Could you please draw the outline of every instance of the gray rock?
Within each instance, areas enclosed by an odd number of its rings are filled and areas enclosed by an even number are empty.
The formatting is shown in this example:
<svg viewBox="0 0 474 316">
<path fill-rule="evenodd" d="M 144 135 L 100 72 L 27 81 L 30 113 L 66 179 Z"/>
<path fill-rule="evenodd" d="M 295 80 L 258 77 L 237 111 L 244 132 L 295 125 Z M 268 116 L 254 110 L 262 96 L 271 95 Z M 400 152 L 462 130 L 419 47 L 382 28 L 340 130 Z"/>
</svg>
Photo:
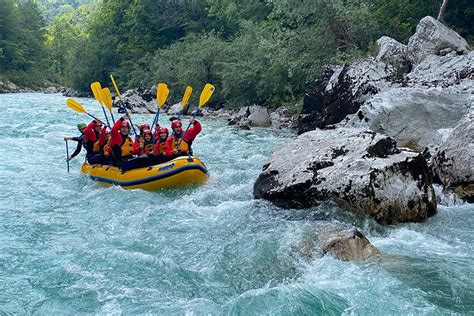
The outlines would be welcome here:
<svg viewBox="0 0 474 316">
<path fill-rule="evenodd" d="M 370 242 L 356 227 L 349 227 L 339 224 L 329 223 L 331 224 L 318 224 L 316 228 L 306 237 L 299 251 L 308 259 L 314 258 L 316 254 L 320 256 L 331 255 L 338 259 L 345 261 L 357 261 L 366 260 L 372 258 L 380 258 L 384 254 L 374 247 Z"/>
<path fill-rule="evenodd" d="M 324 128 L 329 125 L 336 124 L 340 122 L 348 115 L 356 113 L 362 104 L 373 95 L 386 90 L 395 85 L 389 79 L 396 75 L 396 70 L 392 67 L 372 59 L 367 59 L 344 65 L 343 67 L 327 67 L 324 71 L 322 77 L 317 82 L 314 90 L 305 95 L 303 102 L 303 109 L 298 122 L 298 134 L 317 128 Z"/>
<path fill-rule="evenodd" d="M 414 152 L 400 151 L 395 147 L 395 142 L 386 136 L 362 129 L 352 128 L 340 128 L 333 130 L 316 130 L 305 133 L 292 140 L 280 145 L 275 148 L 254 185 L 254 196 L 272 201 L 275 205 L 292 208 L 310 207 L 322 201 L 330 200 L 359 214 L 369 215 L 382 224 L 393 224 L 401 222 L 421 221 L 436 213 L 436 201 L 431 177 L 424 157 Z"/>
<path fill-rule="evenodd" d="M 431 55 L 426 58 L 413 69 L 411 73 L 407 75 L 408 85 L 411 86 L 447 87 L 454 85 L 463 85 L 462 89 L 471 91 L 474 87 L 474 51 L 472 51 L 463 55 L 453 55 L 439 56 Z"/>
<path fill-rule="evenodd" d="M 124 93 L 122 95 L 123 102 L 127 109 L 129 109 L 133 113 L 156 113 L 158 106 L 154 94 L 147 90 L 143 88 L 135 88 L 137 89 L 128 90 Z M 120 102 L 118 98 L 113 98 L 114 102 L 113 107 L 119 107 Z M 122 109 L 119 109 L 119 112 L 122 112 Z"/>
<path fill-rule="evenodd" d="M 247 119 L 248 119 L 249 125 L 255 127 L 267 127 L 271 125 L 271 119 L 269 114 L 268 109 L 261 106 L 256 105 L 252 105 L 254 106 L 249 107 L 249 113 L 250 113 Z"/>
<path fill-rule="evenodd" d="M 392 66 L 398 69 L 404 73 L 411 71 L 411 63 L 409 60 L 407 53 L 407 46 L 398 42 L 394 39 L 387 36 L 383 36 L 376 42 L 379 48 L 379 52 L 376 58 L 376 60 Z"/>
<path fill-rule="evenodd" d="M 79 91 L 71 88 L 65 88 L 62 92 L 63 96 L 70 97 L 92 97 L 92 92 Z"/>
<path fill-rule="evenodd" d="M 182 111 L 181 110 L 182 105 L 180 101 L 179 103 L 178 103 L 171 105 L 167 112 L 167 114 L 172 115 L 178 114 Z"/>
<path fill-rule="evenodd" d="M 35 92 L 30 88 L 26 88 L 18 86 L 14 83 L 8 80 L 4 80 L 6 81 L 0 81 L 0 93 L 22 93 Z"/>
<path fill-rule="evenodd" d="M 254 105 L 252 106 L 248 106 L 240 108 L 236 114 L 230 116 L 229 121 L 229 125 L 236 125 L 241 127 L 239 128 L 256 127 L 266 127 L 271 125 L 271 120 L 270 115 L 267 108 L 261 107 L 263 106 Z"/>
<path fill-rule="evenodd" d="M 473 101 L 474 96 L 461 85 L 455 85 L 446 88 L 436 87 L 398 87 L 379 93 L 362 105 L 357 115 L 352 116 L 351 121 L 345 126 L 359 126 L 361 122 L 365 122 L 371 130 L 393 137 L 401 146 L 421 149 L 428 146 L 439 145 L 443 142 L 443 135 L 438 130 L 453 127 L 468 110 Z"/>
<path fill-rule="evenodd" d="M 473 203 L 474 201 L 474 108 L 471 108 L 469 112 L 461 119 L 444 143 L 442 144 L 432 160 L 432 168 L 434 173 L 446 188 L 451 188 L 464 193 L 462 197 L 467 201 Z"/>
<path fill-rule="evenodd" d="M 249 107 L 247 106 L 245 106 L 240 108 L 236 115 L 237 118 L 247 118 L 250 114 Z"/>
<path fill-rule="evenodd" d="M 438 55 L 443 50 L 449 48 L 461 54 L 468 52 L 470 48 L 467 42 L 457 33 L 451 29 L 445 26 L 440 22 L 429 16 L 422 19 L 417 26 L 415 34 L 410 38 L 407 46 L 408 52 L 412 62 L 416 64 L 422 61 L 431 54 Z"/>
<path fill-rule="evenodd" d="M 62 89 L 57 87 L 51 86 L 49 87 L 48 87 L 42 90 L 43 93 L 48 94 L 53 94 L 62 92 Z"/>
<path fill-rule="evenodd" d="M 249 130 L 251 129 L 250 126 L 249 122 L 246 120 L 242 120 L 240 121 L 236 124 L 236 127 L 239 129 L 245 130 Z"/>
</svg>

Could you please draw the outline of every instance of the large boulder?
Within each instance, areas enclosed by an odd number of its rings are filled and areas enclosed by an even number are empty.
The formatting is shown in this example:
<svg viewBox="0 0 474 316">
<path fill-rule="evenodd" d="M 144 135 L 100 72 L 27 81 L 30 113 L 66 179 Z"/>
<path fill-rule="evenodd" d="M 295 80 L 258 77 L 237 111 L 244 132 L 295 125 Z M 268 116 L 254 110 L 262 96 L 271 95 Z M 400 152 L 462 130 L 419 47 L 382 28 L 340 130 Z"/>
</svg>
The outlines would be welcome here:
<svg viewBox="0 0 474 316">
<path fill-rule="evenodd" d="M 174 115 L 179 114 L 182 110 L 182 105 L 180 101 L 179 103 L 178 103 L 171 105 L 169 109 L 167 110 L 167 114 L 170 115 Z"/>
<path fill-rule="evenodd" d="M 366 127 L 394 138 L 400 145 L 420 149 L 439 146 L 442 142 L 445 130 L 453 128 L 460 118 L 467 113 L 469 107 L 474 101 L 474 55 L 464 39 L 460 38 L 458 34 L 429 17 L 421 20 L 416 32 L 406 46 L 388 37 L 383 37 L 378 41 L 379 51 L 377 58 L 358 61 L 347 65 L 327 67 L 313 90 L 304 97 L 303 109 L 299 119 L 298 134 L 317 128 L 326 128 L 331 125 L 358 127 Z"/>
<path fill-rule="evenodd" d="M 402 146 L 420 150 L 427 146 L 440 145 L 444 139 L 441 130 L 453 127 L 468 110 L 474 99 L 473 94 L 462 85 L 454 85 L 448 88 L 436 87 L 398 87 L 377 94 L 362 106 L 357 114 L 353 116 L 346 126 L 359 126 L 361 122 L 365 122 L 371 130 L 391 136 Z"/>
<path fill-rule="evenodd" d="M 316 83 L 315 88 L 304 97 L 302 111 L 298 125 L 298 133 L 300 134 L 315 128 L 323 128 L 327 126 L 341 122 L 347 115 L 356 113 L 364 102 L 373 95 L 381 91 L 386 89 L 391 85 L 388 79 L 394 76 L 396 73 L 395 69 L 373 59 L 369 59 L 356 62 L 339 67 L 326 67 L 321 77 Z"/>
<path fill-rule="evenodd" d="M 443 130 L 453 128 L 460 119 L 468 112 L 470 107 L 474 102 L 474 51 L 460 56 L 437 56 L 433 55 L 426 58 L 413 69 L 407 76 L 407 83 L 402 86 L 394 86 L 373 96 L 362 105 L 356 115 L 348 116 L 343 125 L 348 126 L 360 126 L 360 122 L 365 122 L 368 127 L 374 131 L 386 134 L 392 137 L 402 146 L 411 146 L 420 149 L 427 147 L 439 146 L 443 141 Z"/>
<path fill-rule="evenodd" d="M 391 65 L 401 72 L 406 73 L 410 71 L 412 66 L 410 61 L 408 57 L 407 46 L 398 42 L 394 39 L 387 36 L 382 36 L 377 42 L 379 51 L 375 61 L 380 61 L 388 65 Z"/>
<path fill-rule="evenodd" d="M 123 103 L 127 109 L 131 111 L 131 113 L 156 113 L 157 107 L 158 107 L 153 92 L 140 87 L 135 89 L 129 90 L 122 94 Z M 120 107 L 119 99 L 115 97 L 113 97 L 114 102 L 113 107 Z M 118 111 L 121 112 L 121 109 Z"/>
<path fill-rule="evenodd" d="M 474 203 L 474 108 L 471 108 L 470 112 L 463 117 L 453 130 L 434 156 L 432 162 L 432 168 L 435 175 L 445 187 L 454 189 L 462 198 L 471 203 Z"/>
<path fill-rule="evenodd" d="M 310 207 L 322 201 L 333 201 L 359 214 L 369 215 L 382 224 L 390 224 L 413 221 L 421 221 L 436 213 L 436 201 L 432 181 L 425 158 L 418 153 L 398 150 L 395 141 L 389 137 L 368 130 L 353 128 L 341 128 L 332 130 L 316 130 L 305 133 L 292 140 L 280 145 L 275 148 L 254 185 L 254 197 L 266 199 L 281 207 L 293 208 Z"/>
<path fill-rule="evenodd" d="M 271 125 L 271 120 L 270 115 L 267 108 L 261 106 L 255 105 L 249 107 L 249 112 L 248 121 L 250 126 L 257 127 L 267 127 Z"/>
<path fill-rule="evenodd" d="M 439 55 L 442 50 L 446 52 L 446 48 L 460 54 L 468 52 L 470 48 L 466 40 L 453 30 L 447 27 L 440 22 L 429 16 L 422 19 L 417 26 L 415 34 L 410 38 L 407 46 L 408 52 L 412 62 L 416 64 L 422 61 L 430 55 Z"/>
<path fill-rule="evenodd" d="M 443 56 L 431 55 L 427 57 L 415 67 L 413 69 L 407 76 L 407 85 L 411 86 L 438 87 L 446 88 L 455 85 L 462 85 L 464 90 L 471 90 L 474 86 L 474 51 L 462 55 L 450 54 Z"/>
<path fill-rule="evenodd" d="M 62 91 L 62 95 L 68 97 L 93 97 L 92 92 L 84 91 L 79 91 L 72 88 L 66 88 Z"/>
<path fill-rule="evenodd" d="M 229 125 L 245 126 L 252 127 L 269 127 L 272 123 L 271 118 L 267 108 L 256 105 L 248 106 L 240 108 L 238 112 L 229 119 Z"/>
</svg>

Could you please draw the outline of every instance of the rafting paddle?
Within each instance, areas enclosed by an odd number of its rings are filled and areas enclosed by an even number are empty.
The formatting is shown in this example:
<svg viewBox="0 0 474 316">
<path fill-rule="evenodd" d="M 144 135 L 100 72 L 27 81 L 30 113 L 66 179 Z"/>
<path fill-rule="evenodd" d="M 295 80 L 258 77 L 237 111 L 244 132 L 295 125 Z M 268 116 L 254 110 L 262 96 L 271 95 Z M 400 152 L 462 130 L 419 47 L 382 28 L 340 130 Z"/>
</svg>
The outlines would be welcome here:
<svg viewBox="0 0 474 316">
<path fill-rule="evenodd" d="M 138 136 L 138 134 L 136 132 L 135 127 L 127 110 L 123 102 L 122 97 L 117 86 L 115 81 L 113 75 L 110 75 L 111 80 L 114 86 L 116 92 L 119 97 L 121 106 L 125 113 L 127 114 L 134 133 L 137 138 Z"/>
<path fill-rule="evenodd" d="M 101 91 L 102 89 L 101 84 L 98 82 L 93 82 L 90 86 L 90 87 L 97 102 L 101 105 L 107 124 L 110 129 L 110 124 L 104 106 L 105 108 L 105 104 L 103 100 L 102 99 Z"/>
<path fill-rule="evenodd" d="M 178 114 L 178 118 L 176 119 L 180 120 L 180 117 L 182 113 L 183 113 L 186 106 L 189 100 L 192 93 L 192 88 L 191 86 L 187 86 L 185 90 L 185 92 L 183 96 L 182 103 L 181 101 L 182 105 L 181 111 Z"/>
<path fill-rule="evenodd" d="M 70 170 L 69 165 L 69 157 L 68 142 L 66 138 L 65 141 L 66 149 L 66 153 L 67 169 L 68 174 Z"/>
<path fill-rule="evenodd" d="M 98 121 L 101 122 L 101 121 L 94 116 L 87 112 L 83 106 L 75 100 L 71 98 L 68 98 L 66 102 L 66 105 L 70 108 L 77 112 L 86 114 Z"/>
<path fill-rule="evenodd" d="M 156 98 L 158 105 L 157 113 L 156 114 L 151 127 L 151 131 L 155 127 L 153 126 L 158 125 L 159 119 L 160 110 L 163 106 L 167 99 L 169 94 L 169 89 L 166 84 L 162 83 L 159 83 L 157 87 L 157 96 Z"/>
<path fill-rule="evenodd" d="M 104 103 L 104 104 L 110 112 L 113 123 L 115 123 L 115 118 L 114 120 L 112 105 L 113 105 L 113 101 L 111 96 L 110 89 L 107 87 L 100 90 L 100 95 L 101 99 Z"/>
<path fill-rule="evenodd" d="M 192 119 L 193 121 L 195 117 L 198 113 L 200 108 L 204 106 L 207 103 L 214 92 L 215 91 L 215 87 L 211 84 L 207 83 L 203 89 L 201 93 L 200 98 L 198 109 L 193 112 L 191 120 Z M 176 148 L 179 148 L 181 143 L 185 137 L 191 125 L 191 123 L 189 123 L 184 133 L 182 138 L 179 141 L 176 146 Z"/>
</svg>

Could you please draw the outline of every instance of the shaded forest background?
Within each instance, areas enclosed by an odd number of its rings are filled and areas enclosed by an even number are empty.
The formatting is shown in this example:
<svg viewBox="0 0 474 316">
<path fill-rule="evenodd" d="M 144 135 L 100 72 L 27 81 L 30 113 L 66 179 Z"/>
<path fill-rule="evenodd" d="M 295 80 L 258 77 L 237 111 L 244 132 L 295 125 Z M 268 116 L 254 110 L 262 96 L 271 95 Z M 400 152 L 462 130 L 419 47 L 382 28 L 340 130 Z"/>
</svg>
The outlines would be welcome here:
<svg viewBox="0 0 474 316">
<path fill-rule="evenodd" d="M 166 82 L 173 91 L 183 91 L 187 84 L 199 89 L 207 82 L 212 82 L 219 89 L 213 104 L 234 107 L 256 103 L 270 107 L 299 104 L 304 93 L 312 84 L 325 64 L 333 63 L 337 64 L 376 54 L 375 41 L 384 34 L 405 43 L 414 31 L 419 20 L 426 15 L 437 16 L 442 0 L 187 0 L 106 0 L 100 1 L 72 0 L 66 1 L 0 0 L 0 80 L 9 80 L 21 86 L 35 88 L 55 84 L 86 91 L 94 80 L 109 86 L 108 74 L 113 73 L 123 87 L 130 88 L 141 86 L 150 87 L 158 82 Z M 444 19 L 445 24 L 455 29 L 472 44 L 474 40 L 474 0 L 449 0 Z"/>
</svg>

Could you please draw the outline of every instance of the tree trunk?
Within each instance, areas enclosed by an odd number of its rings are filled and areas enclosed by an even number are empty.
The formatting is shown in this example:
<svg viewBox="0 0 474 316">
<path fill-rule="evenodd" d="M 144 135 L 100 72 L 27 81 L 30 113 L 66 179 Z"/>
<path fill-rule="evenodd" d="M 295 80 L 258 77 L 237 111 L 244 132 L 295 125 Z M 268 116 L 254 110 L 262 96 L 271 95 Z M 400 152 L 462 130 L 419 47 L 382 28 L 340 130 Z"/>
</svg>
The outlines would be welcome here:
<svg viewBox="0 0 474 316">
<path fill-rule="evenodd" d="M 443 22 L 444 18 L 445 11 L 448 3 L 448 0 L 443 0 L 437 19 L 438 21 Z"/>
</svg>

